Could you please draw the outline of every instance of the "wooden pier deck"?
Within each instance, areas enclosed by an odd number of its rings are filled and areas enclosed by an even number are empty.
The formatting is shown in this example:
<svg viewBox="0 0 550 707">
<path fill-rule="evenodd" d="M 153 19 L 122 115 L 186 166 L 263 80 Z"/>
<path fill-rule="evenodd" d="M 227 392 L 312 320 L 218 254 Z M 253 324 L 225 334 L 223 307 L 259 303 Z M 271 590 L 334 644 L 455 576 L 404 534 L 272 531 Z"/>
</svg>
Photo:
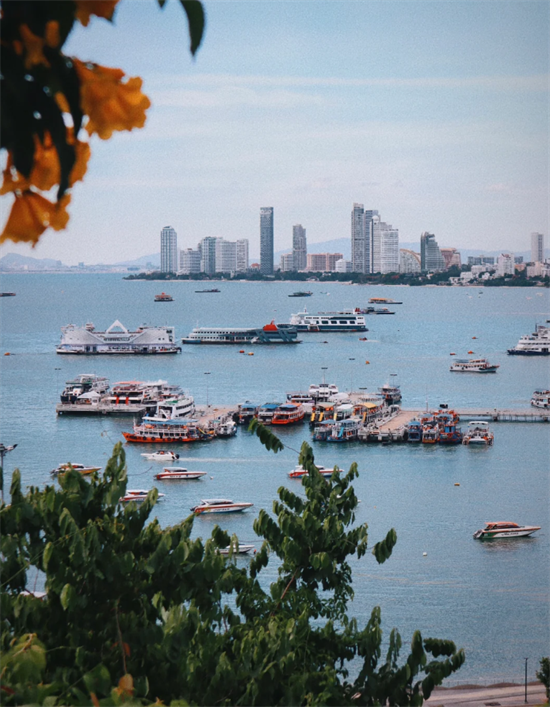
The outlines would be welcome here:
<svg viewBox="0 0 550 707">
<path fill-rule="evenodd" d="M 465 422 L 474 420 L 498 422 L 550 422 L 550 410 L 535 408 L 525 409 L 467 408 L 451 408 L 460 416 L 460 420 Z M 418 418 L 426 412 L 425 410 L 406 410 L 402 409 L 395 418 L 380 426 L 380 429 L 384 431 L 394 431 L 407 424 L 414 418 Z"/>
</svg>

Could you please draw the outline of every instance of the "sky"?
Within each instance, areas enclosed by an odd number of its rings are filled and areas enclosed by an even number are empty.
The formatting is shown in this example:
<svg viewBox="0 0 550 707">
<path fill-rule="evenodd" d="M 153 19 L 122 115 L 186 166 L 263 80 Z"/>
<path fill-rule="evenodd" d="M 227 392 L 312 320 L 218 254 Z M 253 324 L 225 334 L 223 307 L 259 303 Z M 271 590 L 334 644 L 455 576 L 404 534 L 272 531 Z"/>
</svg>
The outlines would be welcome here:
<svg viewBox="0 0 550 707">
<path fill-rule="evenodd" d="M 36 248 L 8 243 L 0 248 L 0 257 L 10 252 L 77 263 L 112 263 L 158 252 L 162 227 L 169 225 L 177 230 L 179 248 L 195 247 L 203 237 L 249 238 L 251 257 L 259 257 L 259 208 L 274 206 L 275 250 L 291 249 L 293 224 L 303 224 L 311 244 L 350 236 L 350 212 L 355 201 L 379 212 L 383 220 L 399 229 L 400 242 L 419 242 L 422 231 L 434 232 L 440 246 L 515 251 L 529 250 L 531 231 L 543 232 L 548 247 L 549 143 L 549 81 L 550 3 L 527 0 L 445 0 L 223 1 L 203 0 L 208 22 L 203 42 L 194 59 L 190 54 L 186 19 L 178 0 L 168 0 L 162 11 L 154 0 L 120 0 L 113 23 L 94 17 L 87 28 L 76 25 L 64 49 L 67 54 L 124 70 L 128 76 L 141 76 L 152 104 L 145 128 L 116 134 L 108 141 L 91 138 L 92 155 L 85 181 L 73 188 L 69 227 L 63 232 L 47 231 Z M 0 214 L 3 225 L 9 210 L 9 198 L 1 197 Z"/>
</svg>

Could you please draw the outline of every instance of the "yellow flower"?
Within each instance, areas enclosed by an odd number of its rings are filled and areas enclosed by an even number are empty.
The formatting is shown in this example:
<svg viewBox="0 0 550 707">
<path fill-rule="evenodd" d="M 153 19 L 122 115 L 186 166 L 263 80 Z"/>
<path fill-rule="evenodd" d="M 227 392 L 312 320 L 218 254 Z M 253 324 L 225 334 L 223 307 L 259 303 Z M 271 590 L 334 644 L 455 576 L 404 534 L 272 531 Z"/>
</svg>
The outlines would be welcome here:
<svg viewBox="0 0 550 707">
<path fill-rule="evenodd" d="M 36 193 L 28 190 L 16 196 L 7 222 L 3 232 L 0 236 L 0 243 L 10 240 L 17 242 L 30 242 L 34 247 L 45 230 L 49 227 L 59 231 L 65 228 L 68 222 L 69 218 L 66 208 L 70 201 L 70 195 L 65 195 L 58 203 L 53 203 Z"/>
<path fill-rule="evenodd" d="M 86 128 L 90 134 L 97 133 L 101 139 L 109 139 L 115 130 L 130 130 L 143 127 L 146 119 L 145 111 L 151 106 L 149 99 L 141 92 L 142 82 L 141 78 L 131 78 L 123 83 L 125 74 L 122 70 L 103 67 L 96 64 L 85 64 L 77 59 L 73 59 L 81 85 L 81 107 L 83 111 L 89 118 Z"/>
<path fill-rule="evenodd" d="M 110 20 L 112 17 L 118 0 L 75 0 L 76 8 L 76 19 L 80 21 L 84 26 L 87 26 L 90 20 L 92 14 Z"/>
</svg>

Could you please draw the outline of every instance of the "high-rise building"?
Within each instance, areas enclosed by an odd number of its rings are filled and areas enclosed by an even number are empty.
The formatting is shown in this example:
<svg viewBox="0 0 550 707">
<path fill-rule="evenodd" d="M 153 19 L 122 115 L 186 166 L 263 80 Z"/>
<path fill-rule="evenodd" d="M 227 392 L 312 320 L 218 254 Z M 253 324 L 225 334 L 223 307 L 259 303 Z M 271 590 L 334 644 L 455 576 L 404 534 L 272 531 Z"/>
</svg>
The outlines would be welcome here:
<svg viewBox="0 0 550 707">
<path fill-rule="evenodd" d="M 260 272 L 264 275 L 272 275 L 274 271 L 274 211 L 273 207 L 262 207 L 260 210 Z"/>
<path fill-rule="evenodd" d="M 282 253 L 280 261 L 280 270 L 283 272 L 290 272 L 295 270 L 294 263 L 294 257 L 293 252 L 289 253 L 283 254 Z"/>
<path fill-rule="evenodd" d="M 408 249 L 402 249 L 399 251 L 400 255 L 399 272 L 405 274 L 420 273 L 421 269 L 421 261 L 420 254 Z"/>
<path fill-rule="evenodd" d="M 215 272 L 224 273 L 229 273 L 233 274 L 236 270 L 236 263 L 237 259 L 236 248 L 236 243 L 228 241 L 222 238 L 216 238 L 215 249 Z"/>
<path fill-rule="evenodd" d="M 506 275 L 514 275 L 514 253 L 502 253 L 497 259 L 497 276 L 502 277 Z"/>
<path fill-rule="evenodd" d="M 372 251 L 373 245 L 373 219 L 378 216 L 378 211 L 374 210 L 365 210 L 363 204 L 355 203 L 351 213 L 351 259 L 353 272 L 368 273 L 373 272 L 373 255 Z"/>
<path fill-rule="evenodd" d="M 531 262 L 544 262 L 544 237 L 542 233 L 533 232 L 531 235 Z"/>
<path fill-rule="evenodd" d="M 216 272 L 216 245 L 217 237 L 204 237 L 199 244 L 199 248 L 201 255 L 201 271 L 209 275 L 210 275 Z"/>
<path fill-rule="evenodd" d="M 178 269 L 177 235 L 176 231 L 170 226 L 162 228 L 160 236 L 161 260 L 161 272 L 171 272 L 176 273 Z"/>
<path fill-rule="evenodd" d="M 188 248 L 190 249 L 184 249 L 180 251 L 180 272 L 183 274 L 199 273 L 201 270 L 201 254 L 199 249 L 195 250 Z"/>
<path fill-rule="evenodd" d="M 377 212 L 372 212 L 370 219 L 371 224 L 370 228 L 371 234 L 371 265 L 370 272 L 383 274 L 399 271 L 399 236 L 398 229 L 394 229 L 391 225 L 381 221 L 380 217 Z M 365 223 L 368 224 L 368 217 L 366 211 Z"/>
<path fill-rule="evenodd" d="M 336 262 L 342 259 L 343 257 L 341 253 L 315 253 L 307 255 L 307 270 L 314 272 L 328 272 L 336 270 Z"/>
<path fill-rule="evenodd" d="M 459 250 L 458 252 L 456 248 L 449 247 L 445 248 L 440 248 L 440 252 L 445 262 L 445 268 L 448 269 L 451 267 L 456 266 L 461 267 L 461 256 Z"/>
<path fill-rule="evenodd" d="M 293 225 L 293 249 L 292 253 L 293 257 L 293 269 L 297 271 L 305 270 L 307 266 L 307 249 L 306 230 L 301 224 Z"/>
<path fill-rule="evenodd" d="M 248 239 L 240 239 L 236 241 L 236 272 L 243 273 L 248 270 L 249 262 L 249 243 Z"/>
<path fill-rule="evenodd" d="M 424 231 L 421 235 L 420 247 L 421 245 L 421 270 L 424 272 L 439 272 L 445 270 L 445 261 L 440 251 L 434 235 Z"/>
</svg>

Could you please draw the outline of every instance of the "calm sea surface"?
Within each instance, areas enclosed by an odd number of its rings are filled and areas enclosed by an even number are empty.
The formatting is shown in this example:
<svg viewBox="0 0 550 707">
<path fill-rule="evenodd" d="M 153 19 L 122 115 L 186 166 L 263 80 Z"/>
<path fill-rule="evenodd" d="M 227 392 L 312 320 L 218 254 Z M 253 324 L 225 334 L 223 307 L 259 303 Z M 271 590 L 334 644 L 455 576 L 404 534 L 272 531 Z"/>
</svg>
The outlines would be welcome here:
<svg viewBox="0 0 550 707">
<path fill-rule="evenodd" d="M 235 405 L 243 401 L 283 401 L 287 391 L 302 390 L 324 378 L 342 390 L 375 389 L 390 380 L 402 386 L 404 408 L 419 409 L 444 403 L 458 407 L 527 408 L 534 389 L 550 387 L 549 359 L 506 356 L 506 350 L 550 316 L 549 290 L 513 289 L 371 287 L 307 282 L 314 295 L 304 300 L 287 297 L 303 283 L 219 283 L 220 294 L 197 294 L 205 286 L 191 282 L 156 283 L 124 280 L 114 275 L 2 275 L 1 290 L 17 292 L 17 297 L 0 299 L 1 355 L 1 395 L 1 441 L 19 446 L 4 459 L 8 478 L 16 466 L 22 470 L 24 485 L 51 484 L 50 470 L 65 461 L 104 465 L 123 430 L 131 429 L 132 419 L 57 417 L 54 410 L 65 381 L 81 373 L 98 373 L 111 381 L 164 379 L 188 390 L 199 404 Z M 379 567 L 371 554 L 354 564 L 355 599 L 350 610 L 363 624 L 375 603 L 381 605 L 386 637 L 395 625 L 407 643 L 417 627 L 426 636 L 452 639 L 466 650 L 467 662 L 457 676 L 458 680 L 523 680 L 524 658 L 529 657 L 529 678 L 549 651 L 550 516 L 549 507 L 550 424 L 492 424 L 496 443 L 489 449 L 313 443 L 317 463 L 345 467 L 357 460 L 361 474 L 355 485 L 360 499 L 357 522 L 368 522 L 371 545 L 395 527 L 399 541 L 390 560 Z M 313 312 L 365 306 L 370 296 L 391 297 L 404 303 L 393 307 L 396 316 L 368 316 L 366 334 L 303 334 L 300 346 L 254 348 L 254 356 L 239 355 L 237 347 L 184 346 L 182 355 L 161 357 L 81 357 L 55 355 L 62 325 L 92 322 L 101 331 L 118 319 L 131 330 L 144 323 L 174 325 L 179 338 L 196 326 L 261 326 L 271 321 L 288 322 L 290 314 L 306 307 Z M 270 510 L 280 484 L 300 492 L 300 482 L 287 479 L 302 440 L 311 440 L 308 426 L 279 432 L 287 448 L 280 454 L 269 453 L 241 427 L 236 438 L 178 447 L 184 466 L 209 472 L 203 481 L 157 485 L 167 496 L 155 509 L 162 525 L 177 523 L 200 498 L 226 497 L 255 503 L 250 512 L 238 516 L 196 518 L 195 533 L 207 536 L 216 522 L 245 542 L 256 541 L 251 525 L 260 507 Z M 489 520 L 507 520 L 543 526 L 534 537 L 515 541 L 474 542 L 472 533 Z M 142 445 L 126 445 L 130 487 L 149 488 L 160 466 L 141 458 Z M 496 375 L 450 374 L 451 351 L 464 358 L 471 351 L 501 365 Z M 154 303 L 154 295 L 164 290 L 174 297 L 173 303 Z"/>
</svg>

